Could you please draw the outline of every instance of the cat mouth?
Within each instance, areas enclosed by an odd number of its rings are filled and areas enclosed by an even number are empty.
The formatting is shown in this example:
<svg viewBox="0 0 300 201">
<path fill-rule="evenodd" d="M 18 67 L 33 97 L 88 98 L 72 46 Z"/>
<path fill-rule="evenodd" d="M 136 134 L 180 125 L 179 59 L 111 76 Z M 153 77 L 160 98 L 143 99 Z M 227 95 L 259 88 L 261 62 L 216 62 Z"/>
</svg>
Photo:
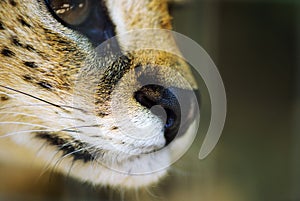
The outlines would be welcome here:
<svg viewBox="0 0 300 201">
<path fill-rule="evenodd" d="M 48 144 L 56 148 L 63 153 L 62 157 L 72 157 L 74 161 L 80 161 L 86 163 L 98 161 L 106 166 L 105 162 L 101 161 L 109 152 L 121 152 L 116 149 L 114 150 L 107 150 L 99 148 L 100 147 L 96 145 L 92 145 L 91 143 L 84 142 L 80 140 L 70 136 L 62 136 L 57 133 L 44 131 L 42 132 L 34 133 L 36 138 L 44 140 L 48 142 Z M 123 160 L 132 160 L 141 156 L 139 155 L 145 155 L 153 153 L 160 150 L 161 148 L 152 146 L 148 147 L 139 147 L 139 149 L 143 151 L 138 154 L 137 153 L 133 154 L 129 154 L 128 152 L 124 152 L 118 153 L 123 155 Z M 115 160 L 116 163 L 120 163 L 120 161 Z M 110 163 L 112 162 L 107 162 Z"/>
<path fill-rule="evenodd" d="M 59 135 L 54 133 L 48 132 L 44 131 L 46 132 L 43 132 L 35 133 L 36 138 L 43 139 L 41 140 L 46 140 L 49 144 L 58 148 L 58 150 L 62 151 L 63 155 L 66 156 L 72 156 L 74 161 L 81 161 L 85 163 L 93 161 L 96 159 L 94 155 L 87 149 L 87 147 L 91 147 L 91 145 L 87 143 L 79 141 L 72 137 L 68 136 L 67 138 L 59 136 Z"/>
</svg>

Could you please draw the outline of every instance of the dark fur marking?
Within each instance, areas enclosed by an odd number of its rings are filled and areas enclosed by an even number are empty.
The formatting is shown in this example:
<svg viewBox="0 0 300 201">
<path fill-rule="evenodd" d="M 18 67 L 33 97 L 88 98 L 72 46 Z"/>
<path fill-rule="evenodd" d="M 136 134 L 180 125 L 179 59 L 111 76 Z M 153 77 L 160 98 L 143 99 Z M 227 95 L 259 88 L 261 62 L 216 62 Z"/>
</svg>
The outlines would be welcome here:
<svg viewBox="0 0 300 201">
<path fill-rule="evenodd" d="M 47 82 L 43 81 L 39 82 L 37 84 L 42 87 L 49 90 L 50 89 L 52 89 L 52 85 Z"/>
<path fill-rule="evenodd" d="M 0 30 L 5 30 L 3 23 L 0 21 Z"/>
<path fill-rule="evenodd" d="M 6 101 L 10 99 L 9 96 L 5 95 L 6 94 L 1 94 L 0 97 L 1 102 L 2 101 Z"/>
<path fill-rule="evenodd" d="M 117 130 L 119 128 L 117 126 L 113 126 L 112 128 L 111 126 L 111 130 Z"/>
<path fill-rule="evenodd" d="M 25 49 L 29 50 L 30 51 L 35 51 L 35 48 L 32 46 L 27 44 L 26 46 L 25 44 Z"/>
<path fill-rule="evenodd" d="M 53 40 L 56 41 L 61 44 L 64 45 L 68 45 L 70 44 L 66 41 L 60 39 L 58 40 Z"/>
<path fill-rule="evenodd" d="M 23 63 L 25 64 L 23 65 L 27 65 L 25 66 L 32 68 L 37 68 L 38 67 L 36 63 L 35 62 L 31 62 L 27 61 Z"/>
<path fill-rule="evenodd" d="M 32 77 L 29 75 L 24 75 L 23 78 L 28 81 L 32 80 Z"/>
<path fill-rule="evenodd" d="M 129 71 L 130 67 L 131 60 L 128 56 L 124 55 L 123 55 L 118 58 L 115 61 L 104 73 L 104 77 L 100 80 L 101 86 L 101 90 L 99 86 L 99 91 L 97 92 L 98 96 L 98 98 L 95 102 L 96 104 L 100 104 L 104 103 L 110 99 L 110 95 L 113 90 L 115 86 L 118 82 L 123 76 L 125 74 Z"/>
<path fill-rule="evenodd" d="M 12 41 L 12 43 L 16 46 L 22 47 L 23 46 L 20 42 L 17 37 L 13 37 L 11 41 Z"/>
<path fill-rule="evenodd" d="M 23 26 L 25 26 L 31 28 L 31 25 L 24 20 L 20 15 L 18 19 L 19 21 L 22 25 Z"/>
<path fill-rule="evenodd" d="M 36 133 L 36 137 L 46 140 L 50 145 L 54 145 L 55 146 L 65 154 L 63 155 L 68 155 L 72 156 L 75 161 L 80 160 L 86 163 L 87 162 L 95 160 L 95 158 L 90 152 L 82 148 L 88 147 L 90 146 L 86 143 L 81 142 L 77 140 L 71 139 L 64 139 L 60 137 L 53 133 L 43 132 L 41 133 Z"/>
<path fill-rule="evenodd" d="M 14 6 L 17 6 L 17 3 L 13 0 L 9 0 L 9 2 L 12 6 L 16 7 Z"/>
<path fill-rule="evenodd" d="M 128 72 L 131 66 L 131 56 L 129 53 L 128 56 L 124 55 L 121 56 L 115 55 L 114 61 L 107 69 L 103 74 L 104 76 L 100 79 L 99 84 L 99 89 L 96 90 L 95 105 L 99 106 L 96 111 L 98 116 L 102 118 L 110 114 L 110 111 L 107 110 L 108 104 L 111 98 L 111 94 L 117 84 L 123 76 L 125 74 Z"/>
<path fill-rule="evenodd" d="M 108 115 L 109 115 L 109 114 L 101 112 L 100 113 L 99 111 L 98 116 L 102 118 Z"/>
<path fill-rule="evenodd" d="M 9 48 L 5 47 L 4 47 L 1 52 L 2 55 L 9 57 L 15 56 L 15 53 L 10 50 Z"/>
</svg>

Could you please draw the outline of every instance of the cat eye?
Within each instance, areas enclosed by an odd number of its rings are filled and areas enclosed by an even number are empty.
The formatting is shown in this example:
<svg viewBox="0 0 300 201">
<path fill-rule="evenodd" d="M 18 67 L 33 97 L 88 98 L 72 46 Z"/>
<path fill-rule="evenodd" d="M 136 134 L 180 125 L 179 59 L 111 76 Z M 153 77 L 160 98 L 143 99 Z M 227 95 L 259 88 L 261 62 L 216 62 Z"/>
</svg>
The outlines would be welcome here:
<svg viewBox="0 0 300 201">
<path fill-rule="evenodd" d="M 92 6 L 89 0 L 47 0 L 46 2 L 53 12 L 64 22 L 72 26 L 80 25 L 82 23 L 87 19 L 91 11 Z"/>
<path fill-rule="evenodd" d="M 64 26 L 81 34 L 85 36 L 89 39 L 93 46 L 97 46 L 106 40 L 115 36 L 115 28 L 109 16 L 103 0 L 45 0 L 45 2 L 51 15 Z"/>
</svg>

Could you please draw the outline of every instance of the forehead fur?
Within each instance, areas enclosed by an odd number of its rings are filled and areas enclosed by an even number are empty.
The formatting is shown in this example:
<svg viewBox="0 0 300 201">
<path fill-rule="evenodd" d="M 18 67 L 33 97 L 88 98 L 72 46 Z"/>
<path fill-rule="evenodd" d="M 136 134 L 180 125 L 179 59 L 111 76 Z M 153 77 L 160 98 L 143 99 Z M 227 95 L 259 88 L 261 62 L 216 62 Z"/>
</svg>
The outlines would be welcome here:
<svg viewBox="0 0 300 201">
<path fill-rule="evenodd" d="M 169 14 L 166 0 L 130 0 L 132 1 L 124 0 L 105 0 L 108 9 L 112 19 L 116 25 L 117 32 L 120 33 L 136 29 L 147 28 L 152 28 L 171 29 L 171 18 Z"/>
</svg>

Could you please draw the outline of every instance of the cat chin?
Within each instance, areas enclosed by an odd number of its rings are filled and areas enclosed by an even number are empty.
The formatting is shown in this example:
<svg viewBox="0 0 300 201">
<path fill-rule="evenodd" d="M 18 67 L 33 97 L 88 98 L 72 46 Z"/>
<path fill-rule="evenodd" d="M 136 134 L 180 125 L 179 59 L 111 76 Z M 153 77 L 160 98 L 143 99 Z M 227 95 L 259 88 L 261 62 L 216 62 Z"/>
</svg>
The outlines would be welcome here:
<svg viewBox="0 0 300 201">
<path fill-rule="evenodd" d="M 96 169 L 92 171 L 87 171 L 86 168 L 82 167 L 83 168 L 77 167 L 76 170 L 72 170 L 72 172 L 77 173 L 73 176 L 84 182 L 91 183 L 92 185 L 99 186 L 109 186 L 118 188 L 133 189 L 141 188 L 149 186 L 159 182 L 166 174 L 167 170 L 164 170 L 157 172 L 146 174 L 139 175 L 135 175 L 118 172 L 117 171 L 102 167 Z"/>
<path fill-rule="evenodd" d="M 149 186 L 159 182 L 166 174 L 169 166 L 163 167 L 161 162 L 164 161 L 164 162 L 169 160 L 169 155 L 163 153 L 156 156 L 152 154 L 148 154 L 137 156 L 132 157 L 120 164 L 114 164 L 110 165 L 100 162 L 96 161 L 97 160 L 85 163 L 81 161 L 75 162 L 71 160 L 65 160 L 65 163 L 60 165 L 60 169 L 66 174 L 78 179 L 81 181 L 89 183 L 96 186 L 109 186 L 115 188 L 135 189 Z"/>
</svg>

